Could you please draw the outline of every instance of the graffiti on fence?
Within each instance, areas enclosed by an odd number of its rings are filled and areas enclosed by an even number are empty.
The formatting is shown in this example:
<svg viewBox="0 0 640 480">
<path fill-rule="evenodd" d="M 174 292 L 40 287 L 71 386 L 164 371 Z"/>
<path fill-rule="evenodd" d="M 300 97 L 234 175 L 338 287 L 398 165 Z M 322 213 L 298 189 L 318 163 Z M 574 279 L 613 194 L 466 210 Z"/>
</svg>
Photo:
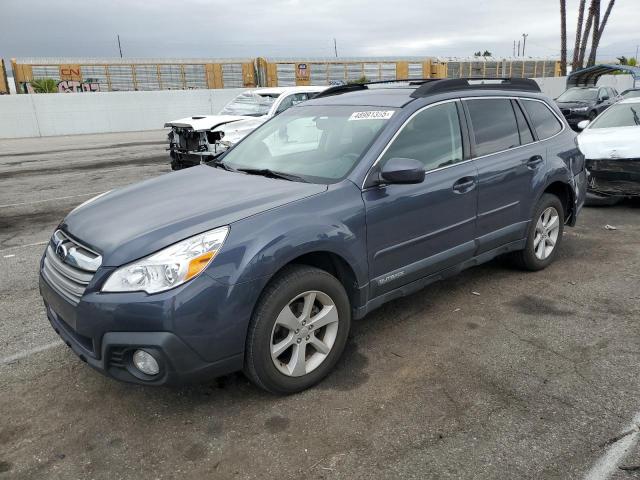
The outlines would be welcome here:
<svg viewBox="0 0 640 480">
<path fill-rule="evenodd" d="M 96 92 L 100 91 L 100 86 L 98 82 L 93 80 L 82 81 L 82 82 L 75 80 L 64 80 L 58 83 L 58 93 L 68 93 L 91 92 Z"/>
<path fill-rule="evenodd" d="M 70 80 L 65 80 L 57 82 L 53 79 L 37 79 L 30 82 L 20 82 L 20 92 L 23 93 L 33 94 L 38 93 L 72 93 L 95 92 L 100 92 L 100 85 L 98 81 L 94 79 L 89 79 L 84 81 Z"/>
</svg>

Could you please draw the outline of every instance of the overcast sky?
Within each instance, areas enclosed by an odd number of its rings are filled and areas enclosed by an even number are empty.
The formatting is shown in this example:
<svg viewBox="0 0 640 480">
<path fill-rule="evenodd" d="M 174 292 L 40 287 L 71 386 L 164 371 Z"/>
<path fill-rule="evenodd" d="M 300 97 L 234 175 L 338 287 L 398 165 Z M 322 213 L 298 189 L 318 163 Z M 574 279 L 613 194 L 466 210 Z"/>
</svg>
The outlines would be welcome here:
<svg viewBox="0 0 640 480">
<path fill-rule="evenodd" d="M 478 50 L 489 50 L 496 56 L 511 56 L 514 40 L 528 32 L 526 56 L 559 57 L 559 0 L 224 0 L 0 0 L 0 57 L 49 56 L 76 57 L 110 57 L 118 55 L 116 33 L 120 34 L 125 57 L 178 57 L 333 56 L 333 38 L 337 38 L 338 56 L 469 56 Z M 617 0 L 601 43 L 600 57 L 612 58 L 622 55 L 633 56 L 640 41 L 640 0 Z M 578 0 L 568 0 L 570 40 L 574 35 Z M 603 0 L 603 10 L 608 0 Z"/>
</svg>

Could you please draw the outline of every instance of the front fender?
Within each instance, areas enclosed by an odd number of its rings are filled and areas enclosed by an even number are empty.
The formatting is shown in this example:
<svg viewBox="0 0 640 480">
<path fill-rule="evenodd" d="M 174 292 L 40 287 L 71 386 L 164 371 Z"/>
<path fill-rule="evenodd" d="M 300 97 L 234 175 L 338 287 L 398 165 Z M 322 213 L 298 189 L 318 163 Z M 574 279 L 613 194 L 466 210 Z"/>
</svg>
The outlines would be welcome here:
<svg viewBox="0 0 640 480">
<path fill-rule="evenodd" d="M 366 231 L 364 205 L 360 190 L 351 182 L 345 181 L 329 187 L 327 191 L 244 219 L 231 224 L 229 234 L 222 251 L 207 270 L 207 274 L 220 282 L 231 285 L 263 278 L 267 280 L 283 267 L 299 256 L 314 252 L 329 252 L 339 256 L 351 267 L 360 286 L 366 285 L 368 278 L 368 267 L 366 258 Z"/>
</svg>

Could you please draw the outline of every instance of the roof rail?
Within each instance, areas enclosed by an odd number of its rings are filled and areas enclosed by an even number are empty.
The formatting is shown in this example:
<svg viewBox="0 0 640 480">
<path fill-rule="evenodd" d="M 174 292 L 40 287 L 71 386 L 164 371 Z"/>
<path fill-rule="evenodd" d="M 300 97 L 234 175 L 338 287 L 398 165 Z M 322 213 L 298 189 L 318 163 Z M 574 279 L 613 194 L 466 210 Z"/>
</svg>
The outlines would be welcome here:
<svg viewBox="0 0 640 480">
<path fill-rule="evenodd" d="M 434 81 L 434 79 L 417 78 L 419 79 L 399 79 L 375 81 L 338 85 L 330 87 L 314 96 L 313 98 L 318 98 L 342 94 L 343 93 L 368 89 L 368 85 L 374 85 L 398 83 L 406 83 L 411 86 L 422 85 L 427 82 Z"/>
<path fill-rule="evenodd" d="M 448 92 L 462 90 L 482 90 L 486 89 L 503 90 L 512 90 L 541 92 L 539 85 L 534 80 L 526 78 L 499 78 L 472 77 L 468 78 L 448 79 L 441 79 L 429 82 L 425 82 L 412 93 L 410 97 L 418 98 L 437 93 Z"/>
</svg>

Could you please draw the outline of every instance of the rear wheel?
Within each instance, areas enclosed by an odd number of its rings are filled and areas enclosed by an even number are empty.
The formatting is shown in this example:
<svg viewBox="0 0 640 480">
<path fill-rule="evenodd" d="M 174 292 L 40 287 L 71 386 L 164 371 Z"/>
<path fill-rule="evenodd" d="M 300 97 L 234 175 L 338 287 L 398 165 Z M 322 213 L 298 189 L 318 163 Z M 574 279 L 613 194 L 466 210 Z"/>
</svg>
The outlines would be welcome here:
<svg viewBox="0 0 640 480">
<path fill-rule="evenodd" d="M 258 303 L 250 325 L 245 352 L 245 374 L 258 386 L 276 394 L 290 394 L 306 389 L 322 380 L 333 368 L 344 350 L 350 326 L 350 307 L 347 295 L 340 281 L 325 271 L 308 266 L 296 265 L 286 269 L 267 286 Z"/>
<path fill-rule="evenodd" d="M 514 258 L 520 267 L 533 271 L 540 270 L 547 267 L 556 257 L 562 239 L 564 224 L 564 210 L 561 201 L 554 194 L 544 194 L 539 201 L 527 233 L 525 249 L 515 253 Z"/>
</svg>

